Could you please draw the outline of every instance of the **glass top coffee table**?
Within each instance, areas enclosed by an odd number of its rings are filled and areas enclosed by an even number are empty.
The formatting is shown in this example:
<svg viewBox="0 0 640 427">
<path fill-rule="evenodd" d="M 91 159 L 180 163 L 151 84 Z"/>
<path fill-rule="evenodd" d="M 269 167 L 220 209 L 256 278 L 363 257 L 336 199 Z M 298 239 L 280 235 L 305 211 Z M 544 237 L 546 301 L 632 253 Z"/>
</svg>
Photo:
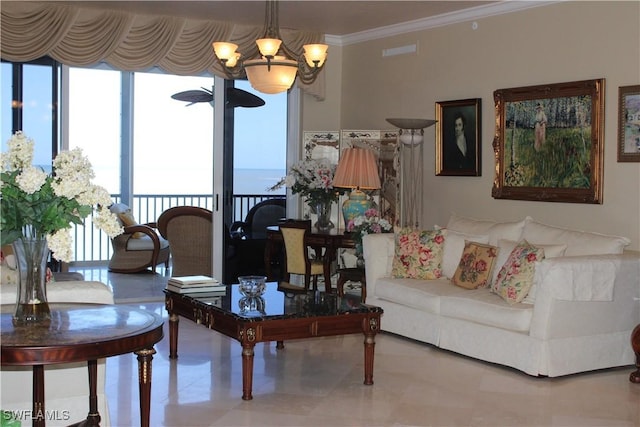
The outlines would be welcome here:
<svg viewBox="0 0 640 427">
<path fill-rule="evenodd" d="M 301 292 L 285 283 L 267 283 L 266 289 L 262 297 L 248 298 L 240 294 L 237 284 L 226 286 L 226 290 L 219 295 L 178 294 L 165 289 L 165 302 L 169 317 L 170 358 L 177 358 L 178 332 L 179 317 L 186 318 L 239 341 L 243 348 L 242 355 L 243 389 L 242 400 L 252 400 L 253 361 L 255 344 L 261 342 L 277 341 L 277 348 L 282 349 L 286 340 L 360 333 L 364 334 L 364 385 L 373 385 L 373 367 L 375 342 L 374 338 L 380 327 L 380 318 L 383 312 L 381 308 L 360 303 L 359 297 L 349 295 L 340 297 L 322 292 Z"/>
</svg>

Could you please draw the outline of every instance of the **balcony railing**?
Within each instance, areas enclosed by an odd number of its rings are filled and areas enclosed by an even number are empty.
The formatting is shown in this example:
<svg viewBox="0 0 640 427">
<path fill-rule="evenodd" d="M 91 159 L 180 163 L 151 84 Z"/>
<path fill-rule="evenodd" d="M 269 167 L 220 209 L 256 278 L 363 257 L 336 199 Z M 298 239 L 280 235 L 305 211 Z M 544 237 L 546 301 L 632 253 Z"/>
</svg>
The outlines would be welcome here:
<svg viewBox="0 0 640 427">
<path fill-rule="evenodd" d="M 138 223 L 155 222 L 162 212 L 172 207 L 179 206 L 199 206 L 213 211 L 214 196 L 208 195 L 134 195 L 133 200 L 132 212 Z M 92 225 L 90 218 L 86 218 L 85 225 L 75 226 L 72 230 L 74 241 L 74 263 L 103 263 L 111 258 L 112 249 L 109 237 L 103 232 Z M 286 195 L 244 194 L 234 194 L 233 199 L 233 221 L 240 221 L 244 220 L 248 212 L 255 204 L 268 199 L 286 199 Z M 120 195 L 111 195 L 115 203 L 120 202 Z"/>
</svg>

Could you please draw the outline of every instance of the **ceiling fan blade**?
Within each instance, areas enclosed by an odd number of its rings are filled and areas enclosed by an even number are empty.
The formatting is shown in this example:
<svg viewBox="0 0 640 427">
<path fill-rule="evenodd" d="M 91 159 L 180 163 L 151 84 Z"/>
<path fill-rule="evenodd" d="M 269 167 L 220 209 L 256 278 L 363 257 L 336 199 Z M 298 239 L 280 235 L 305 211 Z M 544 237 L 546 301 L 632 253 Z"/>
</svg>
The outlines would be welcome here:
<svg viewBox="0 0 640 427">
<path fill-rule="evenodd" d="M 245 107 L 250 108 L 263 106 L 266 102 L 261 98 L 241 89 L 235 88 L 227 88 L 227 106 L 232 108 L 239 107 Z"/>
<path fill-rule="evenodd" d="M 187 90 L 189 91 L 180 92 L 175 94 L 170 97 L 177 100 L 193 103 L 204 102 L 210 102 L 214 99 L 212 94 L 202 90 Z"/>
<path fill-rule="evenodd" d="M 246 91 L 236 88 L 227 88 L 227 100 L 226 107 L 232 108 L 239 107 L 247 107 L 247 108 L 263 106 L 265 102 L 263 99 Z M 212 92 L 202 87 L 203 90 L 190 90 L 177 93 L 171 96 L 171 98 L 182 101 L 189 102 L 188 106 L 201 102 L 212 102 L 214 97 Z"/>
</svg>

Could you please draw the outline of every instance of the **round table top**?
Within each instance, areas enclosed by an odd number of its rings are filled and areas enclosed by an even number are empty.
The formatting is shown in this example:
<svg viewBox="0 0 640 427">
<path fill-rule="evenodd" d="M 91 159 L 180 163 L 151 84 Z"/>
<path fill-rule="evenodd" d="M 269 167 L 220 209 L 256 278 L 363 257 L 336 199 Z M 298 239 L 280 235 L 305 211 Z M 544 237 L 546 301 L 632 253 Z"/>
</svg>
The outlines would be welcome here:
<svg viewBox="0 0 640 427">
<path fill-rule="evenodd" d="M 72 304 L 50 304 L 51 320 L 49 326 L 13 326 L 11 313 L 1 313 L 0 331 L 1 365 L 41 365 L 92 360 L 152 348 L 163 336 L 163 321 L 161 317 L 149 311 L 124 305 Z"/>
</svg>

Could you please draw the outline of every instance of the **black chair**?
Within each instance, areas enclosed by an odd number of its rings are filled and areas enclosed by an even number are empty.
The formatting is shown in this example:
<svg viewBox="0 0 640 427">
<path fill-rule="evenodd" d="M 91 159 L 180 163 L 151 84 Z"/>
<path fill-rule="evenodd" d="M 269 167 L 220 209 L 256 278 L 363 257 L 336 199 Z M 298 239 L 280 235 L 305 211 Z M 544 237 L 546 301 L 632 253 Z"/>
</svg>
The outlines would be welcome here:
<svg viewBox="0 0 640 427">
<path fill-rule="evenodd" d="M 269 199 L 258 203 L 250 209 L 244 221 L 236 221 L 230 226 L 230 231 L 232 238 L 249 239 L 266 239 L 266 227 L 276 225 L 281 219 L 286 217 L 286 199 Z"/>
<path fill-rule="evenodd" d="M 286 217 L 286 199 L 269 199 L 258 203 L 250 209 L 244 221 L 236 221 L 230 226 L 231 246 L 234 248 L 237 260 L 237 275 L 264 275 L 266 271 L 264 263 L 264 256 L 267 240 L 267 227 L 278 224 L 281 219 Z"/>
</svg>

